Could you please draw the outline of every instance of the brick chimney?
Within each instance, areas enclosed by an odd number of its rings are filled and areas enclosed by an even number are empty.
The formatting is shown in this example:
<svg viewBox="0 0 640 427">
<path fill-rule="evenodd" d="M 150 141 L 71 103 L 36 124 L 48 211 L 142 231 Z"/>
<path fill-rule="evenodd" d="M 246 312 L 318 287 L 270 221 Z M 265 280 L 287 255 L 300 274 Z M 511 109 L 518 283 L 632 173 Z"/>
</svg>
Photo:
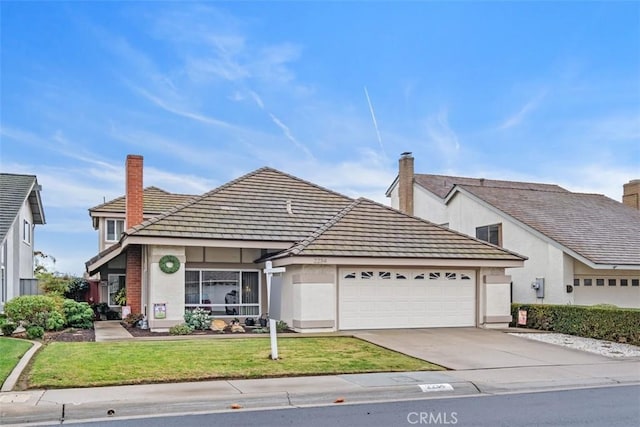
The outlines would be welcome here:
<svg viewBox="0 0 640 427">
<path fill-rule="evenodd" d="M 399 161 L 399 167 L 398 188 L 399 194 L 399 210 L 409 215 L 414 215 L 414 191 L 413 187 L 414 177 L 414 159 L 411 152 L 406 152 L 401 154 Z"/>
<path fill-rule="evenodd" d="M 637 209 L 640 209 L 640 179 L 634 179 L 636 180 L 631 180 L 627 183 L 623 185 L 623 192 L 622 203 L 627 206 Z"/>
<path fill-rule="evenodd" d="M 143 223 L 143 157 L 139 155 L 128 155 L 126 161 L 126 227 L 127 229 Z M 142 277 L 142 251 L 140 245 L 128 245 L 126 255 L 126 281 L 127 303 L 131 308 L 131 313 L 142 313 L 141 299 Z"/>
</svg>

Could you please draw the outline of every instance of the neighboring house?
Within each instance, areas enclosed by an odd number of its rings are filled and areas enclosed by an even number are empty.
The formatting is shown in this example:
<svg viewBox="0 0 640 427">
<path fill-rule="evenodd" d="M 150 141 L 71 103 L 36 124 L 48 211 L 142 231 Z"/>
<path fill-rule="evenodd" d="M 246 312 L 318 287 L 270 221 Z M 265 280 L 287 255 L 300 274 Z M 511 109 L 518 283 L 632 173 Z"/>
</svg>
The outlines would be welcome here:
<svg viewBox="0 0 640 427">
<path fill-rule="evenodd" d="M 152 329 L 164 329 L 182 322 L 185 309 L 206 308 L 216 317 L 256 317 L 267 312 L 267 294 L 264 267 L 269 259 L 275 267 L 287 268 L 282 277 L 281 318 L 297 331 L 327 331 L 341 329 L 395 328 L 450 326 L 503 327 L 510 320 L 509 299 L 509 277 L 504 274 L 505 268 L 522 266 L 524 257 L 402 213 L 366 199 L 353 199 L 271 168 L 261 168 L 148 220 L 143 217 L 142 156 L 127 156 L 126 213 L 127 229 L 119 240 L 86 263 L 89 274 L 99 274 L 100 280 L 114 292 L 123 281 L 132 312 L 146 314 Z"/>
<path fill-rule="evenodd" d="M 640 307 L 640 212 L 638 208 L 640 188 L 640 179 L 624 185 L 624 204 L 598 194 L 574 193 L 556 185 L 422 174 L 414 174 L 412 153 L 404 153 L 400 160 L 399 175 L 387 192 L 393 206 L 409 214 L 417 216 L 529 257 L 522 269 L 506 270 L 513 278 L 513 302 L 591 305 L 605 303 L 625 307 Z"/>
<path fill-rule="evenodd" d="M 0 173 L 0 312 L 5 303 L 14 297 L 26 294 L 39 294 L 38 284 L 34 276 L 34 246 L 35 224 L 45 224 L 44 211 L 40 194 L 41 188 L 37 181 L 36 176 L 4 173 Z"/>
</svg>

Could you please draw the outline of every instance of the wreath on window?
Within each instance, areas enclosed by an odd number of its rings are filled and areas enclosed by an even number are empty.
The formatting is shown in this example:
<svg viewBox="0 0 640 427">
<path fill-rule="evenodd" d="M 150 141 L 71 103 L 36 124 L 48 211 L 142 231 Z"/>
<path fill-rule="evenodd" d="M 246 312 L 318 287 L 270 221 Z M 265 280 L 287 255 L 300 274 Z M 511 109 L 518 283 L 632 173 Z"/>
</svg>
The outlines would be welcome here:
<svg viewBox="0 0 640 427">
<path fill-rule="evenodd" d="M 166 255 L 159 259 L 159 267 L 164 273 L 171 274 L 175 273 L 180 267 L 180 262 L 176 256 L 170 255 Z"/>
</svg>

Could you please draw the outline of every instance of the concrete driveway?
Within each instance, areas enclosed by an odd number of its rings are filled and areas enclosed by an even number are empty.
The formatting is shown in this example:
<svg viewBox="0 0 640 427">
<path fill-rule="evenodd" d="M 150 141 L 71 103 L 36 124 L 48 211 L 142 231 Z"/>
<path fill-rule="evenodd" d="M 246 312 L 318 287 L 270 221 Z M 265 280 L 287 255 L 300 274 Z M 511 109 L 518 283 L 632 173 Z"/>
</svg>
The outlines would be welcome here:
<svg viewBox="0 0 640 427">
<path fill-rule="evenodd" d="M 612 359 L 606 357 L 564 347 L 513 336 L 501 331 L 473 328 L 437 328 L 433 329 L 387 330 L 371 330 L 354 332 L 354 336 L 383 347 L 456 370 L 464 370 L 502 368 L 611 363 Z"/>
</svg>

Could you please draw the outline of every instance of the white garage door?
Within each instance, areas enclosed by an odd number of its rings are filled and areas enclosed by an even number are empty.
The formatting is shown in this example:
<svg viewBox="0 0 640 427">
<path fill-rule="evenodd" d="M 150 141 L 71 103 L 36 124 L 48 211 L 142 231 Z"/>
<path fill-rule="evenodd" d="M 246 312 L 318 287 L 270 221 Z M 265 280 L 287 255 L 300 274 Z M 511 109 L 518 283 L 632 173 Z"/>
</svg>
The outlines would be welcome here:
<svg viewBox="0 0 640 427">
<path fill-rule="evenodd" d="M 384 270 L 357 268 L 341 268 L 339 272 L 339 329 L 365 329 L 475 326 L 476 290 L 475 272 L 442 269 L 436 270 Z"/>
</svg>

